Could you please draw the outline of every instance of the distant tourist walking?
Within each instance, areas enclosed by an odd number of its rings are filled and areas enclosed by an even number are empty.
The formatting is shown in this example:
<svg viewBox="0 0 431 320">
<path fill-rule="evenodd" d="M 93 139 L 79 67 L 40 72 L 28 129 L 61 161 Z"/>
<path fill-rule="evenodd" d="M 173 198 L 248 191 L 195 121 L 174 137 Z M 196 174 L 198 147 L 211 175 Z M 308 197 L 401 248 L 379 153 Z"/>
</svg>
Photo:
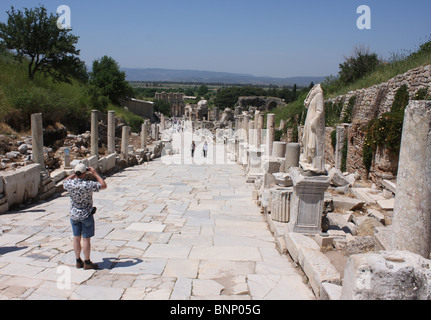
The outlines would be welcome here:
<svg viewBox="0 0 431 320">
<path fill-rule="evenodd" d="M 96 210 L 93 206 L 93 192 L 98 192 L 107 188 L 106 182 L 99 175 L 94 168 L 88 168 L 83 164 L 78 164 L 75 168 L 75 174 L 67 178 L 63 184 L 65 190 L 69 192 L 71 201 L 70 212 L 70 219 L 74 236 L 73 247 L 76 258 L 76 267 L 87 269 L 98 269 L 98 265 L 91 262 L 90 258 L 91 248 L 91 239 L 95 233 L 95 226 L 94 215 Z M 94 176 L 98 182 L 87 180 L 86 177 L 87 173 Z M 80 259 L 81 249 L 83 250 L 84 256 L 84 262 Z M 83 244 L 81 247 L 81 239 L 83 239 Z"/>
<path fill-rule="evenodd" d="M 208 145 L 207 141 L 206 140 L 203 146 L 203 154 L 205 158 L 207 157 Z"/>
<path fill-rule="evenodd" d="M 195 149 L 196 149 L 196 145 L 194 141 L 193 140 L 191 147 L 191 153 L 192 159 L 194 157 Z"/>
</svg>

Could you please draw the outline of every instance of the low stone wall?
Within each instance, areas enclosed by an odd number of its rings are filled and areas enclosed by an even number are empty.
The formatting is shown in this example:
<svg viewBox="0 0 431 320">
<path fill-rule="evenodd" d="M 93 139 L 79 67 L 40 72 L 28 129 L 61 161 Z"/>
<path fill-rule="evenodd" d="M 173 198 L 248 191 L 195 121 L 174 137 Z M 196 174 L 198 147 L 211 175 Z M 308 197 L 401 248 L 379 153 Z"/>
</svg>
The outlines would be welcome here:
<svg viewBox="0 0 431 320">
<path fill-rule="evenodd" d="M 152 102 L 133 99 L 129 99 L 131 100 L 125 100 L 123 101 L 123 105 L 128 108 L 128 110 L 137 115 L 148 118 L 150 119 L 153 115 L 154 111 L 154 103 Z"/>
<path fill-rule="evenodd" d="M 32 164 L 17 170 L 3 173 L 0 177 L 0 213 L 7 212 L 11 206 L 18 204 L 24 203 L 33 199 L 36 198 L 39 192 L 39 185 L 41 181 L 41 177 L 40 173 L 41 167 L 39 164 Z"/>
</svg>

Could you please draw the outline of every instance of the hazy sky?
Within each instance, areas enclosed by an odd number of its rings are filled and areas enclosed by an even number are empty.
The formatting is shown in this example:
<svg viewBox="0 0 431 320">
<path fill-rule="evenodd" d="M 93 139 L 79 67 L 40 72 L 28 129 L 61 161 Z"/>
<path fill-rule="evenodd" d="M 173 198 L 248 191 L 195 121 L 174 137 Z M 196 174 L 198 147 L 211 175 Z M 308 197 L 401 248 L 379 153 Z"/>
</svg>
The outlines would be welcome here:
<svg viewBox="0 0 431 320">
<path fill-rule="evenodd" d="M 155 1 L 135 0 L 63 0 L 59 1 L 53 0 L 0 0 L 0 21 L 5 22 L 7 17 L 6 11 L 13 5 L 17 10 L 42 4 L 51 12 L 56 12 L 59 5 L 68 5 L 71 10 L 72 33 L 80 37 L 78 47 L 81 51 L 81 59 L 91 66 L 92 61 L 106 55 L 113 57 L 122 67 L 188 69 L 252 74 L 258 76 L 288 77 L 297 76 L 325 76 L 338 74 L 338 65 L 352 52 L 355 45 L 369 46 L 371 50 L 386 58 L 392 53 L 415 49 L 431 36 L 431 0 L 401 0 L 309 0 L 305 1 L 273 0 L 258 1 L 252 0 L 159 0 Z M 358 30 L 356 21 L 361 16 L 356 12 L 359 5 L 368 5 L 371 10 L 371 30 Z"/>
</svg>

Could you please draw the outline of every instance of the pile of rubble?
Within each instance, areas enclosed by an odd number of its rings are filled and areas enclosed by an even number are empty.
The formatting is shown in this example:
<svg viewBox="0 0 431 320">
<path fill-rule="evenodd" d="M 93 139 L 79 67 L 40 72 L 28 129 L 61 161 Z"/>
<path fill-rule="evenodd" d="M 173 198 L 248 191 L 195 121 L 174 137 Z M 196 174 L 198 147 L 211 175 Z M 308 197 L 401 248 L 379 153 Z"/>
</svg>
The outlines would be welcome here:
<svg viewBox="0 0 431 320">
<path fill-rule="evenodd" d="M 4 136 L 6 135 L 0 135 L 0 143 L 2 146 L 0 154 L 0 171 L 6 171 L 16 169 L 24 166 L 32 162 L 32 136 L 24 136 L 18 137 L 15 135 Z M 46 165 L 48 169 L 53 170 L 58 169 L 61 165 L 61 157 L 59 156 L 57 151 L 50 147 L 44 148 L 45 154 L 44 156 Z"/>
<path fill-rule="evenodd" d="M 384 180 L 379 187 L 369 182 L 361 181 L 359 174 L 343 173 L 334 168 L 327 167 L 330 186 L 324 194 L 322 221 L 322 232 L 313 236 L 306 236 L 295 233 L 288 230 L 289 216 L 293 190 L 291 177 L 288 173 L 282 172 L 284 164 L 282 160 L 279 169 L 275 168 L 276 161 L 270 161 L 275 172 L 271 172 L 271 165 L 262 165 L 263 173 L 254 180 L 255 188 L 253 195 L 263 214 L 265 214 L 276 239 L 279 249 L 283 253 L 289 253 L 295 262 L 299 264 L 306 273 L 312 287 L 318 297 L 323 299 L 327 293 L 320 290 L 332 290 L 328 288 L 322 289 L 322 283 L 328 283 L 327 288 L 332 284 L 337 284 L 336 290 L 340 290 L 344 272 L 349 257 L 358 254 L 369 253 L 387 249 L 379 239 L 378 235 L 385 234 L 385 229 L 391 225 L 396 188 L 393 182 Z M 321 251 L 319 256 L 316 251 Z"/>
<path fill-rule="evenodd" d="M 91 133 L 88 131 L 84 133 L 76 135 L 68 133 L 63 139 L 57 141 L 52 145 L 48 147 L 44 147 L 44 156 L 46 171 L 51 172 L 60 169 L 63 164 L 64 158 L 64 149 L 69 149 L 71 159 L 76 159 L 80 160 L 88 158 L 91 154 Z M 12 134 L 10 135 L 0 135 L 0 172 L 14 170 L 32 163 L 32 135 L 19 135 Z M 141 143 L 140 136 L 134 132 L 130 136 L 130 148 L 136 150 L 140 148 Z M 101 141 L 98 154 L 102 156 L 107 154 L 106 145 L 101 138 Z M 120 154 L 121 138 L 116 138 L 116 150 Z M 152 141 L 151 137 L 148 137 L 147 145 L 151 145 Z"/>
<path fill-rule="evenodd" d="M 338 250 L 344 256 L 372 251 L 375 249 L 375 235 L 382 228 L 391 224 L 394 204 L 394 196 L 397 188 L 393 182 L 384 179 L 380 187 L 370 182 L 361 181 L 359 174 L 349 173 L 343 173 L 338 169 L 327 167 L 330 185 L 324 196 L 324 207 L 322 221 L 322 234 L 317 235 L 313 238 L 321 248 L 322 252 L 326 253 L 333 250 Z M 292 185 L 292 181 L 288 173 L 282 172 L 278 169 L 271 170 L 270 166 L 266 166 L 266 173 L 254 180 L 255 188 L 253 197 L 261 208 L 262 213 L 267 213 L 269 219 L 285 223 L 289 219 L 288 208 L 283 209 L 285 216 L 284 220 L 274 216 L 280 211 L 277 207 L 280 202 L 277 198 L 282 190 L 288 190 Z M 342 264 L 339 271 L 344 270 Z M 333 257 L 329 252 L 328 256 Z"/>
</svg>

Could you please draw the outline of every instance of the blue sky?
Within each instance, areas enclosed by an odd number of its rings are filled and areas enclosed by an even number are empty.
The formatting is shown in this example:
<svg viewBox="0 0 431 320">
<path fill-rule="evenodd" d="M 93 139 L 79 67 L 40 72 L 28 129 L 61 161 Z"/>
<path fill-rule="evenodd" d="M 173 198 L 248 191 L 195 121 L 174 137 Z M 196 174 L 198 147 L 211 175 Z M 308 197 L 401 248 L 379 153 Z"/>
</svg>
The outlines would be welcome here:
<svg viewBox="0 0 431 320">
<path fill-rule="evenodd" d="M 289 77 L 296 76 L 325 76 L 338 74 L 338 67 L 357 45 L 365 45 L 385 59 L 392 53 L 418 49 L 418 45 L 426 41 L 431 34 L 431 0 L 401 0 L 309 0 L 305 1 L 273 0 L 258 1 L 252 0 L 159 0 L 155 1 L 135 0 L 85 0 L 38 0 L 1 0 L 0 5 L 0 21 L 5 22 L 7 17 L 6 11 L 13 5 L 17 10 L 42 4 L 52 13 L 61 5 L 67 5 L 71 8 L 72 33 L 80 37 L 78 47 L 81 51 L 81 59 L 91 66 L 92 61 L 106 55 L 113 57 L 122 67 L 139 68 L 161 68 L 203 70 L 251 74 L 258 76 Z M 371 8 L 372 30 L 359 30 L 355 24 L 359 16 L 356 12 L 359 5 L 367 5 Z"/>
</svg>

